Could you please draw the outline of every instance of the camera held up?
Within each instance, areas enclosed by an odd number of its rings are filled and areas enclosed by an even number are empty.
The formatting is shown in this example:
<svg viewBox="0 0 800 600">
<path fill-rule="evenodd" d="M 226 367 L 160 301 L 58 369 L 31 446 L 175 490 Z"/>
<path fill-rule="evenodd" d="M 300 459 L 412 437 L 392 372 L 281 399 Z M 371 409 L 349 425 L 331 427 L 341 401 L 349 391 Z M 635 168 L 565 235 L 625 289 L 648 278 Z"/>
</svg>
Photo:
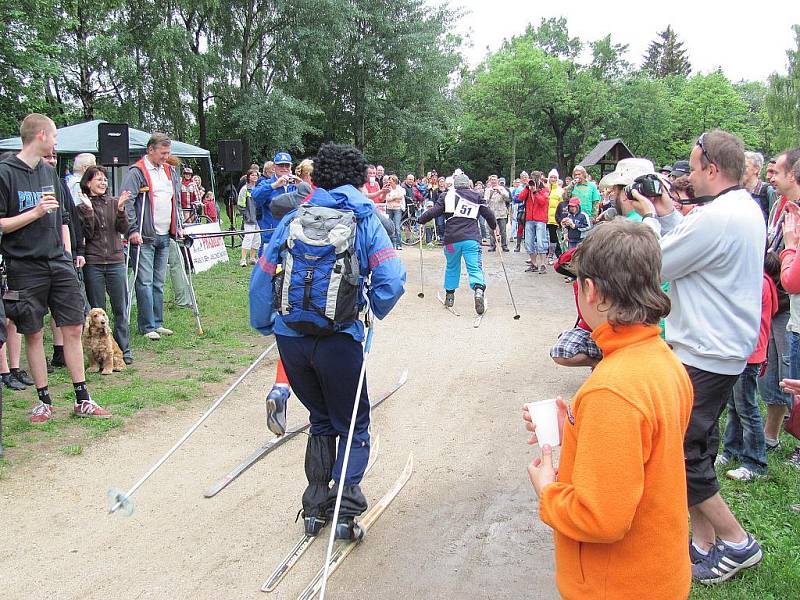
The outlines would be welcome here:
<svg viewBox="0 0 800 600">
<path fill-rule="evenodd" d="M 650 198 L 659 197 L 662 193 L 662 181 L 654 174 L 645 174 L 635 179 L 633 183 L 625 187 L 625 191 L 626 195 L 629 200 L 634 200 L 632 193 L 635 190 L 645 197 Z"/>
</svg>

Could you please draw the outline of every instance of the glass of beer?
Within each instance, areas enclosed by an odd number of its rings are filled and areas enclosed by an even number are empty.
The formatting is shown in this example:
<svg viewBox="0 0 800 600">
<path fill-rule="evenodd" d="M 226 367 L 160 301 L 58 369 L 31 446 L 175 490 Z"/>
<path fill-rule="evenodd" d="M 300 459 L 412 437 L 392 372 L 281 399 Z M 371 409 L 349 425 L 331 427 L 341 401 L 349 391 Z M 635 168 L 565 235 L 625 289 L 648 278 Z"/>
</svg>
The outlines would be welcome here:
<svg viewBox="0 0 800 600">
<path fill-rule="evenodd" d="M 55 200 L 55 187 L 52 185 L 45 185 L 41 187 L 42 201 L 47 197 L 49 197 Z M 54 209 L 51 209 L 46 212 L 50 213 Z"/>
</svg>

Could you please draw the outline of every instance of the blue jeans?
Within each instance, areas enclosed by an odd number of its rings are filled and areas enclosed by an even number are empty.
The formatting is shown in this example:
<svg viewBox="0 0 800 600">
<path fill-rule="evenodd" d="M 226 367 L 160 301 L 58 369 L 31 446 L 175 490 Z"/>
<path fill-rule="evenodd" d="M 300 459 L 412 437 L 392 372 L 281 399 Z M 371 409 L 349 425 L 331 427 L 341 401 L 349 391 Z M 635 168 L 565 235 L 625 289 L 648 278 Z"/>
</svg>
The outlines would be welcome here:
<svg viewBox="0 0 800 600">
<path fill-rule="evenodd" d="M 800 334 L 793 332 L 788 332 L 790 349 L 789 378 L 796 379 L 800 378 Z"/>
<path fill-rule="evenodd" d="M 474 240 L 465 240 L 445 245 L 444 250 L 446 261 L 445 290 L 454 290 L 459 287 L 462 255 L 468 272 L 470 288 L 474 288 L 479 285 L 485 288 L 485 281 L 482 269 L 482 256 L 480 244 Z"/>
<path fill-rule="evenodd" d="M 441 243 L 444 243 L 445 218 L 445 217 L 443 215 L 435 218 L 435 224 L 438 238 Z"/>
<path fill-rule="evenodd" d="M 127 312 L 127 285 L 125 267 L 124 263 L 116 264 L 87 264 L 83 268 L 87 299 L 91 307 L 106 309 L 106 292 L 110 299 L 114 320 L 113 336 L 125 356 L 131 357 L 129 345 L 129 326 Z"/>
<path fill-rule="evenodd" d="M 791 408 L 792 402 L 792 396 L 783 392 L 779 386 L 781 380 L 790 376 L 790 351 L 789 334 L 785 328 L 789 319 L 789 312 L 785 311 L 774 316 L 772 320 L 770 336 L 768 340 L 767 355 L 767 369 L 765 375 L 758 379 L 758 391 L 765 403 L 769 405 L 785 405 Z"/>
<path fill-rule="evenodd" d="M 134 253 L 139 253 L 139 264 L 135 287 L 137 302 L 137 321 L 139 334 L 146 334 L 163 326 L 163 304 L 164 284 L 168 265 L 169 247 L 169 235 L 157 235 L 153 244 L 142 244 L 140 252 L 134 249 Z"/>
<path fill-rule="evenodd" d="M 549 236 L 547 230 L 547 223 L 536 221 L 526 221 L 525 226 L 525 246 L 528 254 L 539 254 L 546 255 L 548 250 L 549 242 Z"/>
<path fill-rule="evenodd" d="M 396 248 L 399 248 L 401 245 L 401 223 L 404 216 L 404 211 L 401 209 L 387 209 L 387 215 L 392 221 L 394 225 L 395 229 L 394 235 L 392 240 Z"/>
<path fill-rule="evenodd" d="M 761 474 L 766 473 L 767 467 L 766 446 L 762 420 L 756 393 L 758 373 L 760 368 L 760 364 L 748 364 L 738 378 L 728 399 L 727 406 L 727 423 L 724 436 L 724 448 L 723 455 L 730 459 L 738 459 L 743 466 L 754 472 Z"/>
</svg>

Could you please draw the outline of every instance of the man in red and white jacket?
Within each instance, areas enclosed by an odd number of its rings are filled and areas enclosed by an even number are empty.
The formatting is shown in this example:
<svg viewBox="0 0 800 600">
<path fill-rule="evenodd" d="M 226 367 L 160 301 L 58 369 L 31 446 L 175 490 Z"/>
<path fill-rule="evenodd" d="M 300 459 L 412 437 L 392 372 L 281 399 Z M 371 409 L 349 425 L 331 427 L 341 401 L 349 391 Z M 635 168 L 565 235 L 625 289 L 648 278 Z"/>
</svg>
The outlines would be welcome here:
<svg viewBox="0 0 800 600">
<path fill-rule="evenodd" d="M 182 237 L 178 208 L 181 186 L 177 172 L 166 162 L 171 152 L 171 140 L 164 134 L 154 132 L 147 144 L 147 154 L 130 168 L 121 189 L 130 193 L 125 209 L 129 224 L 128 238 L 130 250 L 139 262 L 135 286 L 137 301 L 137 317 L 139 333 L 152 340 L 158 340 L 163 335 L 171 335 L 173 331 L 163 326 L 163 302 L 164 284 L 168 263 L 170 238 Z"/>
</svg>

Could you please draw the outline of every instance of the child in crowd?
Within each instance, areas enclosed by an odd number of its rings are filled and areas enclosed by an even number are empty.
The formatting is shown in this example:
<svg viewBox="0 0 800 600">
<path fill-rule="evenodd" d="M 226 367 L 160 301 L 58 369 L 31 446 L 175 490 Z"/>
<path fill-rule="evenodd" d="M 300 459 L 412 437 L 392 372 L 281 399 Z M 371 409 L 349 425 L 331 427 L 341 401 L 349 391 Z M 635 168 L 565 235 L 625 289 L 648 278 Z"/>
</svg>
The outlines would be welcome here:
<svg viewBox="0 0 800 600">
<path fill-rule="evenodd" d="M 565 238 L 567 239 L 569 248 L 576 248 L 591 227 L 591 222 L 587 213 L 581 211 L 581 206 L 580 201 L 576 196 L 569 199 L 567 208 L 568 212 L 567 216 L 560 222 L 565 231 Z"/>
<path fill-rule="evenodd" d="M 781 261 L 774 252 L 766 252 L 764 264 L 765 269 L 762 293 L 762 312 L 758 340 L 755 350 L 748 360 L 744 370 L 740 375 L 727 402 L 727 422 L 724 437 L 724 449 L 715 462 L 715 466 L 723 466 L 735 460 L 740 462 L 740 467 L 725 472 L 728 478 L 741 481 L 747 481 L 766 475 L 767 469 L 766 442 L 757 395 L 757 380 L 767 357 L 767 350 L 772 319 L 778 310 L 778 300 L 777 283 L 780 279 Z"/>
<path fill-rule="evenodd" d="M 202 203 L 202 213 L 208 218 L 210 222 L 218 222 L 218 212 L 215 197 L 213 191 L 209 190 L 204 193 Z"/>
<path fill-rule="evenodd" d="M 555 530 L 556 581 L 563 598 L 639 598 L 673 600 L 688 597 L 691 586 L 691 566 L 687 555 L 688 517 L 683 441 L 692 406 L 692 387 L 685 368 L 659 335 L 658 320 L 670 311 L 670 300 L 660 288 L 661 253 L 657 238 L 646 225 L 621 219 L 600 225 L 588 235 L 575 254 L 579 289 L 578 300 L 582 315 L 593 331 L 592 337 L 603 352 L 603 357 L 568 407 L 560 406 L 563 417 L 560 464 L 555 471 L 551 446 L 543 445 L 541 459 L 535 459 L 527 470 L 540 502 L 540 517 Z M 527 410 L 522 413 L 530 432 L 537 430 Z"/>
</svg>

